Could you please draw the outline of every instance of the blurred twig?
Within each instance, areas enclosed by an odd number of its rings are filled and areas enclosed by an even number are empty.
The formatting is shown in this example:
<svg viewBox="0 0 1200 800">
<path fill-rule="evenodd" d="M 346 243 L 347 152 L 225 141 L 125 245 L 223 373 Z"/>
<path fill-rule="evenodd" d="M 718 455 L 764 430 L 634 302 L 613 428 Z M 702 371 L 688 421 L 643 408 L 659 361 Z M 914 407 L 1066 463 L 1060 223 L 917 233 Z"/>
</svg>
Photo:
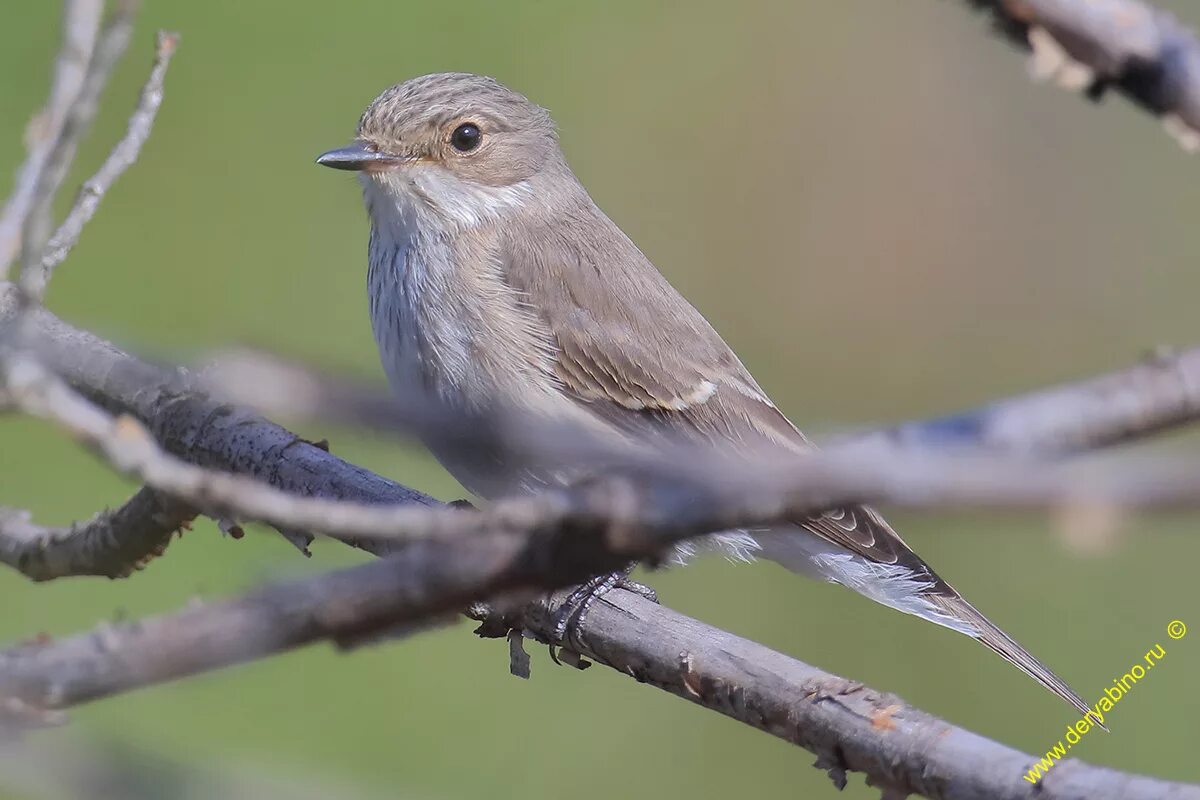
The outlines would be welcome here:
<svg viewBox="0 0 1200 800">
<path fill-rule="evenodd" d="M 78 92 L 70 105 L 58 135 L 42 167 L 23 225 L 21 247 L 21 286 L 25 295 L 39 302 L 45 290 L 45 275 L 41 267 L 42 254 L 52 229 L 52 204 L 74 160 L 78 146 L 89 130 L 99 108 L 99 102 L 113 69 L 127 48 L 132 35 L 133 19 L 138 3 L 134 0 L 118 0 L 114 11 L 100 33 Z"/>
<path fill-rule="evenodd" d="M 91 220 L 106 192 L 125 170 L 135 162 L 151 131 L 164 95 L 164 82 L 167 69 L 178 42 L 178 34 L 160 31 L 157 36 L 156 54 L 154 64 L 141 92 L 136 108 L 129 119 L 126 134 L 114 147 L 98 171 L 83 184 L 72 208 L 63 222 L 54 233 L 47 245 L 40 265 L 41 275 L 36 281 L 43 287 L 50 279 L 55 268 L 65 259 L 77 242 L 84 226 Z"/>
<path fill-rule="evenodd" d="M 0 792 L 5 797 L 18 797 L 28 800 L 63 800 L 71 797 L 92 800 L 200 800 L 205 797 L 226 800 L 357 800 L 406 797 L 393 790 L 386 795 L 366 794 L 292 766 L 286 770 L 240 765 L 234 760 L 224 760 L 219 766 L 205 760 L 174 760 L 154 750 L 142 750 L 117 739 L 105 739 L 92 732 L 81 734 L 77 732 L 49 737 L 24 737 L 0 742 Z"/>
<path fill-rule="evenodd" d="M 30 124 L 30 153 L 0 222 L 0 277 L 19 248 L 22 258 L 18 317 L 13 328 L 20 330 L 41 299 L 53 270 L 71 250 L 110 185 L 135 161 L 148 135 L 161 102 L 164 76 L 178 37 L 159 32 L 155 62 L 124 135 L 96 174 L 81 189 L 74 206 L 46 249 L 54 200 L 74 160 L 77 149 L 98 111 L 100 97 L 114 68 L 131 39 L 137 0 L 119 0 L 103 31 L 98 31 L 104 0 L 67 0 L 64 6 L 64 43 L 57 62 L 56 75 L 47 108 Z M 125 576 L 162 552 L 173 534 L 197 515 L 177 499 L 145 488 L 115 511 L 103 511 L 87 521 L 61 529 L 35 525 L 27 514 L 15 509 L 0 509 L 0 560 L 38 581 L 73 575 Z M 0 372 L 7 372 L 14 366 L 11 348 L 0 349 Z M 12 405 L 8 386 L 2 386 L 5 405 Z"/>
<path fill-rule="evenodd" d="M 1035 77 L 1054 80 L 1068 88 L 1083 90 L 1091 99 L 1099 99 L 1110 87 L 1159 118 L 1188 152 L 1200 149 L 1200 39 L 1172 15 L 1140 0 L 967 0 L 968 4 L 989 10 L 998 27 L 1010 40 L 1032 51 L 1031 72 Z"/>
<path fill-rule="evenodd" d="M 27 157 L 19 172 L 15 188 L 0 215 L 0 280 L 6 276 L 8 267 L 21 249 L 22 234 L 46 161 L 57 141 L 69 111 L 76 100 L 91 58 L 104 7 L 104 0 L 65 0 L 62 27 L 62 44 L 57 58 L 49 97 L 45 106 L 30 123 L 26 133 Z"/>
<path fill-rule="evenodd" d="M 1177 352 L 1158 352 L 1125 369 L 1092 378 L 1002 399 L 961 413 L 907 423 L 840 438 L 831 444 L 854 442 L 869 445 L 945 450 L 965 449 L 976 452 L 989 452 L 1046 457 L 1062 456 L 1133 441 L 1200 420 L 1200 346 Z"/>
</svg>

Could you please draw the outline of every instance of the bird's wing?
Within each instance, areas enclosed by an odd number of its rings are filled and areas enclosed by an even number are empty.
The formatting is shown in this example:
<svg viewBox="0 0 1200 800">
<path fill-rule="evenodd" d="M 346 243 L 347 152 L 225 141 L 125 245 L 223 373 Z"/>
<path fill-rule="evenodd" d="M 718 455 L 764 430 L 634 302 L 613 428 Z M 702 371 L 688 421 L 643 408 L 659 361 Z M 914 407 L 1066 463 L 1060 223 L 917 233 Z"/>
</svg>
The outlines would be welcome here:
<svg viewBox="0 0 1200 800">
<path fill-rule="evenodd" d="M 563 210 L 556 225 L 533 226 L 501 238 L 500 259 L 505 278 L 528 302 L 530 312 L 542 316 L 556 354 L 555 371 L 568 395 L 602 418 L 636 436 L 652 436 L 665 430 L 720 444 L 773 445 L 800 451 L 812 446 L 774 405 L 707 321 L 673 289 L 629 239 L 589 201 Z M 879 574 L 908 575 L 906 586 L 929 602 L 921 611 L 869 587 L 854 587 L 878 601 L 972 635 L 1085 714 L 1088 707 L 1068 685 L 982 615 L 916 555 L 882 517 L 867 506 L 851 506 L 792 521 L 809 532 L 875 564 L 903 568 Z"/>
<path fill-rule="evenodd" d="M 738 447 L 782 447 L 797 451 L 812 447 L 802 433 L 778 410 L 710 324 L 665 279 L 615 224 L 589 202 L 560 212 L 567 217 L 553 224 L 521 228 L 520 235 L 505 236 L 501 248 L 502 271 L 509 284 L 526 299 L 530 311 L 542 317 L 556 353 L 555 371 L 568 395 L 610 424 L 639 438 L 665 433 Z M 874 510 L 862 506 L 837 509 L 795 522 L 813 534 L 877 563 L 903 566 L 936 589 L 945 585 Z M 561 230 L 572 230 L 572 238 L 562 237 Z"/>
</svg>

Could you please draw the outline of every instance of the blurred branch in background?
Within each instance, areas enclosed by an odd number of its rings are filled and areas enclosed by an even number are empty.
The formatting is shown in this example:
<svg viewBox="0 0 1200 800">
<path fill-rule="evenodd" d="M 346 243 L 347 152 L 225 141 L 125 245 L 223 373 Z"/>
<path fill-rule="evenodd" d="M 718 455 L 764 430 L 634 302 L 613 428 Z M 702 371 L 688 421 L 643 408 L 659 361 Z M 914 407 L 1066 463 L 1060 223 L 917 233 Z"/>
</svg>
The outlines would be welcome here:
<svg viewBox="0 0 1200 800">
<path fill-rule="evenodd" d="M 136 0 L 119 0 L 99 35 L 77 94 L 71 103 L 55 142 L 41 167 L 30 204 L 22 226 L 20 286 L 27 295 L 40 301 L 45 288 L 45 276 L 40 268 L 44 249 L 52 230 L 52 204 L 74 161 L 78 147 L 89 131 L 98 111 L 101 97 L 114 68 L 129 45 L 133 29 L 133 19 L 137 6 Z"/>
<path fill-rule="evenodd" d="M 35 200 L 35 192 L 41 179 L 47 159 L 58 141 L 67 117 L 74 105 L 91 59 L 104 9 L 104 0 L 71 0 L 64 5 L 61 48 L 56 60 L 50 94 L 45 107 L 31 121 L 26 131 L 27 159 L 20 169 L 15 189 L 9 198 L 0 217 L 0 277 L 4 276 L 10 264 L 20 251 L 24 226 Z"/>
<path fill-rule="evenodd" d="M 1200 414 L 1200 350 L 1089 381 L 996 403 L 976 411 L 847 438 L 819 455 L 749 470 L 667 448 L 657 460 L 601 452 L 621 470 L 575 489 L 497 504 L 481 512 L 443 508 L 436 500 L 336 457 L 249 410 L 207 396 L 188 373 L 152 366 L 58 319 L 38 305 L 53 268 L 65 258 L 109 185 L 136 159 L 162 99 L 162 82 L 176 37 L 160 34 L 155 64 L 124 136 L 53 236 L 49 212 L 113 64 L 128 41 L 133 3 L 122 3 L 99 34 L 100 3 L 67 2 L 62 50 L 46 111 L 0 225 L 0 255 L 5 265 L 22 252 L 21 285 L 0 284 L 0 401 L 13 408 L 51 418 L 147 486 L 119 509 L 69 529 L 43 529 L 15 510 L 0 515 L 0 559 L 38 580 L 75 574 L 124 575 L 154 554 L 196 513 L 266 521 L 293 538 L 306 529 L 334 535 L 386 557 L 370 564 L 258 589 L 244 596 L 54 641 L 37 641 L 0 652 L 0 716 L 13 727 L 56 721 L 57 709 L 326 640 L 345 646 L 372 640 L 408 623 L 434 621 L 474 603 L 482 635 L 511 637 L 512 630 L 586 657 L 811 750 L 839 786 L 849 770 L 861 771 L 890 798 L 915 793 L 944 798 L 1162 797 L 1200 798 L 1200 787 L 1164 783 L 1070 761 L 1036 786 L 1023 778 L 1034 759 L 920 712 L 892 697 L 819 670 L 619 590 L 607 594 L 578 625 L 558 634 L 562 596 L 530 603 L 532 598 L 642 558 L 654 562 L 676 541 L 724 528 L 762 523 L 851 501 L 876 499 L 914 506 L 1060 507 L 1077 503 L 1138 507 L 1191 506 L 1200 501 L 1200 471 L 1189 463 L 1115 461 L 1108 472 L 1075 472 L 1046 458 L 1130 440 L 1195 421 Z M 1197 127 L 1191 103 L 1195 40 L 1171 19 L 1135 2 L 984 1 L 1006 31 L 1033 47 L 1039 68 L 1060 78 L 1085 63 L 1091 95 L 1111 84 L 1157 114 Z M 308 375 L 309 414 L 379 424 L 380 420 L 353 411 L 386 407 L 387 399 L 367 396 L 359 402 Z M 413 421 L 438 418 L 408 407 L 384 425 L 412 431 Z M 492 430 L 508 417 L 480 420 L 479 441 L 510 432 Z"/>
<path fill-rule="evenodd" d="M 83 229 L 97 210 L 104 195 L 126 169 L 136 161 L 142 147 L 149 136 L 164 95 L 164 83 L 167 69 L 178 42 L 177 35 L 160 31 L 157 36 L 156 55 L 152 70 L 143 87 L 136 107 L 129 119 L 126 134 L 114 147 L 98 171 L 82 185 L 75 202 L 67 216 L 49 240 L 40 264 L 34 266 L 34 282 L 43 288 L 50 279 L 54 268 L 64 260 L 76 244 Z"/>
<path fill-rule="evenodd" d="M 969 4 L 987 9 L 1007 38 L 1032 51 L 1031 72 L 1035 78 L 1053 80 L 1068 89 L 1083 90 L 1092 100 L 1099 100 L 1110 87 L 1162 120 L 1166 128 L 1189 153 L 1200 148 L 1200 39 L 1171 15 L 1139 0 L 967 0 Z"/>
<path fill-rule="evenodd" d="M 8 743 L 0 750 L 0 792 L 9 792 L 5 796 L 35 799 L 87 798 L 91 800 L 199 800 L 203 798 L 221 798 L 225 800 L 353 800 L 384 796 L 357 792 L 350 787 L 337 785 L 293 767 L 287 770 L 286 776 L 249 765 L 225 765 L 219 772 L 207 767 L 174 760 L 112 741 L 66 735 Z M 393 791 L 387 797 L 406 797 Z"/>
</svg>

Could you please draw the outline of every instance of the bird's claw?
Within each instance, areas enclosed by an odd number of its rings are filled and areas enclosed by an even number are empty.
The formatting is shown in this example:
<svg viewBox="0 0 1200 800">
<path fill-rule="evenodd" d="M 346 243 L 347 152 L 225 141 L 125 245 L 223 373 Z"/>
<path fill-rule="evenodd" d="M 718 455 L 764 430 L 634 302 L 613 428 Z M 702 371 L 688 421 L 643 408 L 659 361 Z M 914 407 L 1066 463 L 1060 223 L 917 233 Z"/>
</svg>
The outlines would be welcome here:
<svg viewBox="0 0 1200 800">
<path fill-rule="evenodd" d="M 586 620 L 588 613 L 595 601 L 615 588 L 621 588 L 632 592 L 653 602 L 658 603 L 657 594 L 654 589 L 629 578 L 636 564 L 631 564 L 623 570 L 593 577 L 575 588 L 560 603 L 553 616 L 553 641 L 566 644 L 572 637 L 572 630 L 577 631 L 581 630 Z"/>
</svg>

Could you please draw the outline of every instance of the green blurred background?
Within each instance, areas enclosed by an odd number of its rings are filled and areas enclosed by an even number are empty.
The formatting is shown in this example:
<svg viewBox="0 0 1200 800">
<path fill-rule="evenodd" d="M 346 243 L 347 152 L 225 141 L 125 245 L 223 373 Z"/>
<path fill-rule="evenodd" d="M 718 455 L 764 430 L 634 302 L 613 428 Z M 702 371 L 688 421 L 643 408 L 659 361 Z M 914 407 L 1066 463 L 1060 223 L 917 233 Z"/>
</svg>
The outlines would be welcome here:
<svg viewBox="0 0 1200 800">
<path fill-rule="evenodd" d="M 1100 108 L 1028 80 L 1020 56 L 984 32 L 984 20 L 957 2 L 718 3 L 714 2 L 263 2 L 147 0 L 131 54 L 118 72 L 77 172 L 83 178 L 122 131 L 160 26 L 183 32 L 159 123 L 140 161 L 117 186 L 50 289 L 52 310 L 140 352 L 181 359 L 234 342 L 249 343 L 379 381 L 364 299 L 366 222 L 353 178 L 313 166 L 315 154 L 349 140 L 361 109 L 385 86 L 417 74 L 451 69 L 491 73 L 553 111 L 570 161 L 595 198 L 728 339 L 783 409 L 814 431 L 930 415 L 1129 363 L 1154 345 L 1196 342 L 1197 168 L 1152 120 L 1114 99 Z M 128 757 L 221 773 L 282 775 L 344 795 L 446 798 L 645 795 L 823 797 L 835 793 L 808 753 L 601 668 L 578 674 L 535 653 L 532 682 L 509 678 L 504 644 L 476 640 L 466 625 L 345 655 L 322 647 L 78 708 L 70 729 L 38 734 L 39 744 L 84 740 Z M 1131 518 L 1103 553 L 1080 553 L 1043 516 L 891 515 L 908 541 L 984 611 L 1091 698 L 1157 642 L 1168 657 L 1110 716 L 1111 736 L 1089 736 L 1071 754 L 1107 766 L 1198 782 L 1189 736 L 1198 730 L 1189 680 L 1200 665 L 1200 647 L 1164 637 L 1166 622 L 1181 617 L 1200 632 L 1193 582 L 1200 549 L 1192 516 Z M 877 688 L 1022 750 L 1045 751 L 1072 718 L 1063 704 L 970 640 L 876 606 L 844 590 L 795 578 L 770 565 L 736 566 L 715 560 L 650 578 L 670 606 Z M 266 531 L 232 542 L 206 521 L 131 581 L 80 579 L 37 585 L 0 573 L 0 638 L 76 632 L 120 615 L 142 615 L 355 560 L 345 547 L 319 542 L 311 562 Z M 120 501 L 134 489 L 43 424 L 0 417 L 0 504 L 31 507 L 42 522 L 64 522 Z M 22 156 L 21 130 L 44 96 L 58 33 L 56 1 L 8 0 L 0 36 L 0 170 L 5 188 Z M 321 427 L 339 454 L 449 500 L 463 492 L 420 450 Z M 877 797 L 854 776 L 845 797 Z"/>
</svg>

